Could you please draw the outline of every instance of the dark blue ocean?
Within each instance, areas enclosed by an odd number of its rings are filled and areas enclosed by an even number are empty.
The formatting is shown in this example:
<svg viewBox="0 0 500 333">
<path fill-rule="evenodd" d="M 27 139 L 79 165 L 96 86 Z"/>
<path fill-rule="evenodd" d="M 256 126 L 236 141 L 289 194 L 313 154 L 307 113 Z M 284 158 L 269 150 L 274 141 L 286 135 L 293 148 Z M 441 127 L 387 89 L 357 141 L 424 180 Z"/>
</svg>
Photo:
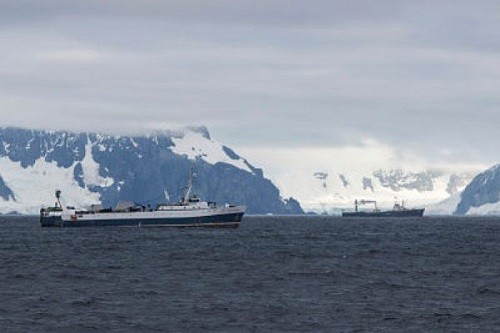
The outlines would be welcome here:
<svg viewBox="0 0 500 333">
<path fill-rule="evenodd" d="M 500 331 L 500 218 L 430 218 L 403 220 L 379 219 L 356 220 L 322 217 L 245 217 L 239 229 L 88 228 L 63 229 L 39 227 L 37 218 L 15 217 L 0 217 L 0 326 L 2 332 L 18 331 L 61 332 L 88 331 L 298 331 L 368 331 L 373 332 L 402 331 L 446 331 L 485 332 Z"/>
</svg>

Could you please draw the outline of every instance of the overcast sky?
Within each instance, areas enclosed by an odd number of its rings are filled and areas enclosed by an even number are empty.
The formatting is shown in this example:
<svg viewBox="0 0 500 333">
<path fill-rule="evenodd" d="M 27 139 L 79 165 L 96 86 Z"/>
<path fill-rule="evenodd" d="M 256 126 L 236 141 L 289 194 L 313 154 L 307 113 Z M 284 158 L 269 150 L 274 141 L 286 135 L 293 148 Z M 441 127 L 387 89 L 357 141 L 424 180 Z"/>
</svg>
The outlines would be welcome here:
<svg viewBox="0 0 500 333">
<path fill-rule="evenodd" d="M 396 1 L 210 0 L 157 1 L 153 0 L 80 1 L 54 0 L 0 0 L 0 124 L 51 129 L 132 131 L 189 125 L 206 125 L 214 138 L 240 151 L 257 151 L 261 148 L 285 151 L 363 146 L 368 140 L 423 156 L 430 161 L 456 163 L 500 163 L 500 1 L 442 1 L 436 0 Z"/>
</svg>

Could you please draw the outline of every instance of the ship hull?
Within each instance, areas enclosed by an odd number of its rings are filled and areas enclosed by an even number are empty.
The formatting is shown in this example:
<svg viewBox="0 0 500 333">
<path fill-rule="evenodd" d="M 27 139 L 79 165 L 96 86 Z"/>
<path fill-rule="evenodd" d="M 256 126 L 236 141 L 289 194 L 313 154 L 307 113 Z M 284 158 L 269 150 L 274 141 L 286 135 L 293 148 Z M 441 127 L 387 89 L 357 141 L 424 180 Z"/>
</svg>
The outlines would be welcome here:
<svg viewBox="0 0 500 333">
<path fill-rule="evenodd" d="M 384 217 L 382 218 L 391 217 L 403 218 L 406 217 L 422 217 L 424 213 L 424 209 L 406 209 L 408 210 L 394 211 L 370 211 L 348 212 L 342 212 L 342 217 Z"/>
<path fill-rule="evenodd" d="M 204 214 L 194 214 L 192 213 L 187 216 L 168 214 L 157 214 L 150 212 L 137 212 L 125 214 L 117 213 L 111 213 L 89 214 L 72 216 L 68 219 L 63 216 L 40 216 L 40 223 L 42 227 L 94 227 L 111 226 L 134 227 L 225 227 L 234 228 L 238 227 L 244 214 L 243 210 L 228 212 Z"/>
</svg>

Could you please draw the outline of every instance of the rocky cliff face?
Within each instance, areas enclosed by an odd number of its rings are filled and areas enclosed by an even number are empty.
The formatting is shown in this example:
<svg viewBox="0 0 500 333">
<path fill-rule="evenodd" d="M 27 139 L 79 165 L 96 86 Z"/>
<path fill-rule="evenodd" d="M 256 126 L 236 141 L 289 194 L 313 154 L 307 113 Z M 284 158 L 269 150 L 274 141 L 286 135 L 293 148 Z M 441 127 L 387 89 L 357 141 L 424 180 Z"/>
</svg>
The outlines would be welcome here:
<svg viewBox="0 0 500 333">
<path fill-rule="evenodd" d="M 477 175 L 464 190 L 461 195 L 461 197 L 456 209 L 455 214 L 459 215 L 474 214 L 478 214 L 482 215 L 489 214 L 500 215 L 500 164 L 499 164 Z"/>
<path fill-rule="evenodd" d="M 254 167 L 231 149 L 212 140 L 206 128 L 202 127 L 143 136 L 116 136 L 93 133 L 54 132 L 11 128 L 0 129 L 0 213 L 36 213 L 42 205 L 52 205 L 55 188 L 62 190 L 66 203 L 81 206 L 99 202 L 108 208 L 123 200 L 152 205 L 166 201 L 179 200 L 191 166 L 197 174 L 195 192 L 205 200 L 246 205 L 248 213 L 303 214 L 299 203 L 292 198 L 281 199 L 279 191 L 270 180 L 264 178 L 262 170 Z"/>
</svg>

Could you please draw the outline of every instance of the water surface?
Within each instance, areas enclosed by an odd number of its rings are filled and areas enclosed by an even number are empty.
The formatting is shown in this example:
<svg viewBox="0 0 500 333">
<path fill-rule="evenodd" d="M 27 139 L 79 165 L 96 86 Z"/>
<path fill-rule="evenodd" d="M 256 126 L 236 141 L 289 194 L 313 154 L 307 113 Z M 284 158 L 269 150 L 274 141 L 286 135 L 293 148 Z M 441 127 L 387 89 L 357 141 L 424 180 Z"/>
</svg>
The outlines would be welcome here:
<svg viewBox="0 0 500 333">
<path fill-rule="evenodd" d="M 232 331 L 408 331 L 491 331 L 500 330 L 500 218 L 429 218 L 404 220 L 378 219 L 349 219 L 321 217 L 245 217 L 239 229 L 183 229 L 99 227 L 66 229 L 40 228 L 36 218 L 16 217 L 0 217 L 0 327 L 5 331 L 135 330 L 140 331 L 187 330 Z"/>
</svg>

